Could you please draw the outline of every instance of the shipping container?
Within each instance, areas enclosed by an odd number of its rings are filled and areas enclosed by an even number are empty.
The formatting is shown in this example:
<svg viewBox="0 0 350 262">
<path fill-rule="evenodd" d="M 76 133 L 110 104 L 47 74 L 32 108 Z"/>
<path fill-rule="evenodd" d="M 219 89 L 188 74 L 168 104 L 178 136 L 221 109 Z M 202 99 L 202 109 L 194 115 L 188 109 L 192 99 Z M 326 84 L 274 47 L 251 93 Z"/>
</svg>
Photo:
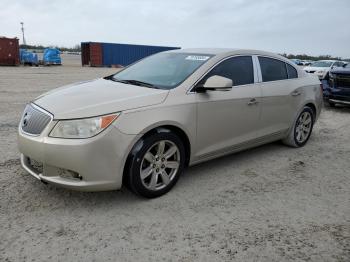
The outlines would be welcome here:
<svg viewBox="0 0 350 262">
<path fill-rule="evenodd" d="M 108 67 L 113 66 L 119 67 L 120 66 L 126 66 L 135 62 L 143 58 L 156 53 L 169 50 L 180 49 L 180 47 L 153 46 L 110 43 L 83 42 L 82 41 L 81 47 L 82 65 L 95 66 L 104 66 Z"/>
<path fill-rule="evenodd" d="M 0 65 L 19 65 L 20 63 L 19 44 L 19 40 L 16 38 L 12 38 L 0 37 Z"/>
<path fill-rule="evenodd" d="M 82 65 L 95 66 L 103 66 L 102 59 L 102 48 L 101 43 L 94 43 L 88 42 L 90 43 L 81 43 L 81 49 Z"/>
</svg>

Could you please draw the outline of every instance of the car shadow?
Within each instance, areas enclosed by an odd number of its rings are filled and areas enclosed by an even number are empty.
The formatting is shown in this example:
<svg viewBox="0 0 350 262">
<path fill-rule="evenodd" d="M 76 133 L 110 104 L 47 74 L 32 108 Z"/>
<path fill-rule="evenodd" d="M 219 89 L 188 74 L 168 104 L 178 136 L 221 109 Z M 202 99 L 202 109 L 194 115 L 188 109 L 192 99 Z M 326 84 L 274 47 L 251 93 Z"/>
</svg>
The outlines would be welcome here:
<svg viewBox="0 0 350 262">
<path fill-rule="evenodd" d="M 276 153 L 285 151 L 289 147 L 283 145 L 281 141 L 278 141 L 266 144 L 260 146 L 234 153 L 233 153 L 204 162 L 187 168 L 186 176 L 195 176 L 202 175 L 207 170 L 220 169 L 224 167 L 241 164 L 241 162 L 250 160 L 253 161 L 262 157 L 268 152 L 272 154 L 276 154 Z M 185 180 L 184 179 L 185 176 L 180 179 Z"/>
</svg>

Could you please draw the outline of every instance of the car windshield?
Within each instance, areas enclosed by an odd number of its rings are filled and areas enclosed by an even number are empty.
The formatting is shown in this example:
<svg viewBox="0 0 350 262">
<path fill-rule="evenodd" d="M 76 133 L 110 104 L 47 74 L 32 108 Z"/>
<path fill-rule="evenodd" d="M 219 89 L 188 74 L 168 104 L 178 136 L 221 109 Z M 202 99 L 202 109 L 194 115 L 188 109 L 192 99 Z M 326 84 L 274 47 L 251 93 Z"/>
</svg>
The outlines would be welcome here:
<svg viewBox="0 0 350 262">
<path fill-rule="evenodd" d="M 332 63 L 331 61 L 317 61 L 315 62 L 314 62 L 310 65 L 313 67 L 331 67 Z"/>
<path fill-rule="evenodd" d="M 112 76 L 111 79 L 117 81 L 138 85 L 142 85 L 153 88 L 172 89 L 180 84 L 202 65 L 210 59 L 214 55 L 203 54 L 181 53 L 173 53 L 159 53 L 146 58 L 128 67 Z"/>
</svg>

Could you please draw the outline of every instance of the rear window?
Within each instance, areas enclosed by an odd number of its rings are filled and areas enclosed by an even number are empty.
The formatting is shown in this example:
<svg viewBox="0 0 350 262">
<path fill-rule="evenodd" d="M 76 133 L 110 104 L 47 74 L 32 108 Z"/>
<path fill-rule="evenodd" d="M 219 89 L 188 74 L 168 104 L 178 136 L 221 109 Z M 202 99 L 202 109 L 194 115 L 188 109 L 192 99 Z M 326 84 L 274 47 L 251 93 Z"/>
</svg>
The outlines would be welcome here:
<svg viewBox="0 0 350 262">
<path fill-rule="evenodd" d="M 298 78 L 297 70 L 292 66 L 286 63 L 288 76 L 289 79 Z"/>
<path fill-rule="evenodd" d="M 262 76 L 263 82 L 273 81 L 280 80 L 288 79 L 288 76 L 286 67 L 284 62 L 275 59 L 264 57 L 259 57 L 259 61 L 261 69 Z"/>
</svg>

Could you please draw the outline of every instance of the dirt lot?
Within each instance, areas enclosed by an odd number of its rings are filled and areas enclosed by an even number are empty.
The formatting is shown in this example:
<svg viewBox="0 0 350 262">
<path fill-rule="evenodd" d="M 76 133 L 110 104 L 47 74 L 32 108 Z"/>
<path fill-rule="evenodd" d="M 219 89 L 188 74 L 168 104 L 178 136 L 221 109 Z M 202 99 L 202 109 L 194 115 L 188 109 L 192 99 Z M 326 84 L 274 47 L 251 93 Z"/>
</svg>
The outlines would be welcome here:
<svg viewBox="0 0 350 262">
<path fill-rule="evenodd" d="M 150 200 L 141 199 L 124 189 L 116 192 L 86 193 L 69 191 L 40 183 L 21 169 L 16 142 L 17 125 L 25 103 L 43 92 L 64 84 L 82 80 L 95 78 L 112 73 L 116 69 L 102 68 L 80 68 L 78 57 L 68 56 L 62 58 L 65 66 L 40 68 L 20 67 L 0 67 L 0 261 L 269 261 L 350 261 L 350 108 L 325 108 L 309 142 L 303 149 L 292 149 L 275 143 L 208 162 L 188 169 L 173 190 L 161 198 Z"/>
</svg>

